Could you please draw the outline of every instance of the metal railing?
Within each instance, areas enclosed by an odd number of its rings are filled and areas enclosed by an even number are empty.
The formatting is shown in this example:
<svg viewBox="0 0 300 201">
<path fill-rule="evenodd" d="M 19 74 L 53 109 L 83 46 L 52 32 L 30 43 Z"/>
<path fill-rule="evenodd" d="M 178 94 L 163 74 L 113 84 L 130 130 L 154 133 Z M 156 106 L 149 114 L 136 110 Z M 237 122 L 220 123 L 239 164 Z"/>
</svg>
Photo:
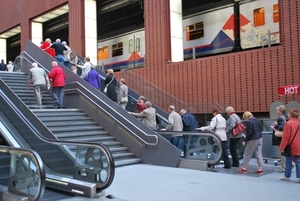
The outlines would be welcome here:
<svg viewBox="0 0 300 201">
<path fill-rule="evenodd" d="M 22 148 L 17 148 L 2 146 L 0 146 L 1 167 L 2 166 L 9 168 L 8 172 L 2 170 L 0 180 L 1 185 L 5 185 L 7 181 L 8 192 L 11 193 L 16 194 L 23 197 L 27 197 L 31 201 L 35 201 L 39 200 L 43 197 L 45 190 L 45 168 L 43 162 L 38 153 L 33 150 L 26 149 Z M 9 194 L 5 191 L 1 192 L 2 196 L 1 197 L 3 201 L 12 200 Z M 7 173 L 8 175 L 4 174 Z"/>
</svg>

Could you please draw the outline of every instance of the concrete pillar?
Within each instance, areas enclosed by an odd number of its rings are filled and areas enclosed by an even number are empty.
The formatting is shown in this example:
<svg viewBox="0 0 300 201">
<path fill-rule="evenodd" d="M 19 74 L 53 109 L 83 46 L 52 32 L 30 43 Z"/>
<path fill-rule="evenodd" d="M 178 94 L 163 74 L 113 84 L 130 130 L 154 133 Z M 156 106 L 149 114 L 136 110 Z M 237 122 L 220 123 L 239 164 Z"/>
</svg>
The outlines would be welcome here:
<svg viewBox="0 0 300 201">
<path fill-rule="evenodd" d="M 182 20 L 182 0 L 169 0 L 169 5 L 170 11 L 169 9 L 170 17 L 170 27 L 171 47 L 171 60 L 172 62 L 176 62 L 183 61 L 184 57 L 183 56 L 183 39 Z"/>
<path fill-rule="evenodd" d="M 7 58 L 7 54 L 6 49 L 7 51 L 6 39 L 0 38 L 0 62 L 2 58 L 3 60 L 4 58 L 4 62 L 7 63 L 6 58 Z"/>
<path fill-rule="evenodd" d="M 31 35 L 32 41 L 35 45 L 40 46 L 40 42 L 43 41 L 43 24 L 38 22 L 31 22 Z"/>
<path fill-rule="evenodd" d="M 92 64 L 97 65 L 97 16 L 96 1 L 94 0 L 85 0 L 84 10 L 85 28 L 85 55 L 89 57 Z"/>
</svg>

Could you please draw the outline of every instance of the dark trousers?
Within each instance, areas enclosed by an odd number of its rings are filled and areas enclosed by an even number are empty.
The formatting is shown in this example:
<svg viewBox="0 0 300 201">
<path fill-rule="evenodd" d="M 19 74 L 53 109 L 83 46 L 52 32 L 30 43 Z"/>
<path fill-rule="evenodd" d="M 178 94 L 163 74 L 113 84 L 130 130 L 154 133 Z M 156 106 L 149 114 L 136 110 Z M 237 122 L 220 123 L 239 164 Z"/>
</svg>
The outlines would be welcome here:
<svg viewBox="0 0 300 201">
<path fill-rule="evenodd" d="M 230 151 L 232 158 L 232 166 L 237 167 L 239 167 L 239 160 L 237 152 L 237 145 L 240 139 L 241 138 L 230 138 Z"/>
<path fill-rule="evenodd" d="M 227 167 L 231 167 L 228 155 L 227 148 L 227 141 L 222 141 L 223 149 L 223 154 L 224 166 Z"/>
<path fill-rule="evenodd" d="M 63 105 L 64 89 L 64 87 L 52 87 L 52 89 L 51 93 L 56 106 L 62 107 Z"/>
</svg>

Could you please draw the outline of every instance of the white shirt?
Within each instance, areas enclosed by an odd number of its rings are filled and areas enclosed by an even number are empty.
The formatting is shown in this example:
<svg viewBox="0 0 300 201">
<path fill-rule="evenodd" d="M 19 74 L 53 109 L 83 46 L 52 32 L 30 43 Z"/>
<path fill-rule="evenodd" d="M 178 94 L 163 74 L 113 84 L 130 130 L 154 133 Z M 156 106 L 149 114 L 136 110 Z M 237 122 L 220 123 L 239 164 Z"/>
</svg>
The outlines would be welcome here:
<svg viewBox="0 0 300 201">
<path fill-rule="evenodd" d="M 214 117 L 213 117 L 210 123 L 210 125 L 203 127 L 201 127 L 201 130 L 209 130 L 214 131 L 214 133 L 220 137 L 222 141 L 227 141 L 227 137 L 225 129 L 226 129 L 226 121 L 224 117 L 220 114 L 218 114 Z"/>
</svg>

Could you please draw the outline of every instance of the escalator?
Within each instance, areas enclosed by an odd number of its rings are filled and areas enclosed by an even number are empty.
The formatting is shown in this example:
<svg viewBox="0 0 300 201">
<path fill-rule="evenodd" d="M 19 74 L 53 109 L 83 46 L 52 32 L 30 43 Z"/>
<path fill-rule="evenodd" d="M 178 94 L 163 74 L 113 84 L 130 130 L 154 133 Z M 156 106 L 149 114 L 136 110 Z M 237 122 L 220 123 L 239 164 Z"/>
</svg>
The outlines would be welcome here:
<svg viewBox="0 0 300 201">
<path fill-rule="evenodd" d="M 35 150 L 41 157 L 45 165 L 46 177 L 46 187 L 65 192 L 73 196 L 78 195 L 88 197 L 99 197 L 102 191 L 112 183 L 114 176 L 114 162 L 111 154 L 107 148 L 103 145 L 98 143 L 85 143 L 73 141 L 58 141 L 53 135 L 43 128 L 43 125 L 36 121 L 35 116 L 28 107 L 23 104 L 18 98 L 1 80 L 3 85 L 0 91 L 0 98 L 1 134 L 2 144 L 12 147 L 20 147 Z"/>
<path fill-rule="evenodd" d="M 44 194 L 45 190 L 45 171 L 43 163 L 40 157 L 35 151 L 26 149 L 18 148 L 14 148 L 0 145 L 0 158 L 1 162 L 0 167 L 0 201 L 15 201 L 19 200 L 28 201 L 34 201 L 41 200 Z"/>
</svg>

